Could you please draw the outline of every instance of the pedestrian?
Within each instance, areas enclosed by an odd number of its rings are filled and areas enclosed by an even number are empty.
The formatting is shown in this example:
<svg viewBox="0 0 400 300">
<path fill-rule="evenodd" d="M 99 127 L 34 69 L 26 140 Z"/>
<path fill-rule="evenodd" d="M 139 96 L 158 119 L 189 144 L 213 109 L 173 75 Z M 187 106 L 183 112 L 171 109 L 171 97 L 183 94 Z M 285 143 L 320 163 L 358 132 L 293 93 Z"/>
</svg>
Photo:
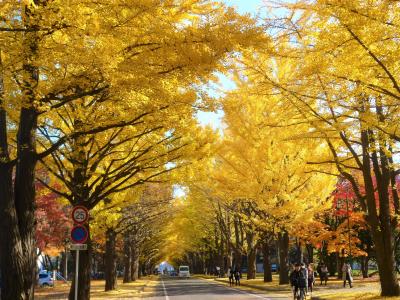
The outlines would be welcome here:
<svg viewBox="0 0 400 300">
<path fill-rule="evenodd" d="M 230 286 L 233 286 L 234 282 L 234 273 L 231 267 L 229 267 L 228 270 L 227 274 L 229 279 L 229 282 Z"/>
<path fill-rule="evenodd" d="M 312 294 L 314 282 L 315 281 L 314 272 L 313 268 L 311 264 L 309 264 L 308 269 L 308 292 L 309 290 Z"/>
<path fill-rule="evenodd" d="M 236 286 L 240 286 L 240 271 L 238 267 L 236 267 L 234 272 L 235 284 Z"/>
<path fill-rule="evenodd" d="M 303 290 L 305 293 L 306 285 L 306 280 L 304 276 L 304 274 L 301 269 L 301 265 L 297 263 L 296 265 L 295 263 L 295 268 L 290 274 L 290 282 L 293 292 L 294 299 L 296 299 L 297 293 L 301 291 L 299 290 Z"/>
<path fill-rule="evenodd" d="M 328 270 L 327 266 L 323 263 L 321 266 L 320 274 L 320 278 L 321 284 L 322 286 L 323 281 L 325 281 L 325 285 L 327 285 L 328 277 Z"/>
<path fill-rule="evenodd" d="M 289 272 L 290 274 L 295 270 L 295 266 L 292 262 L 289 266 Z"/>
<path fill-rule="evenodd" d="M 343 278 L 343 287 L 347 286 L 346 285 L 346 281 L 348 281 L 350 288 L 352 288 L 352 284 L 353 280 L 352 275 L 352 271 L 351 267 L 349 263 L 344 263 L 342 268 Z"/>
<path fill-rule="evenodd" d="M 318 275 L 321 279 L 321 269 L 323 262 L 319 261 L 321 262 L 318 262 L 318 264 L 316 270 L 318 274 Z M 322 279 L 321 281 L 321 286 L 322 284 Z"/>
<path fill-rule="evenodd" d="M 302 272 L 305 279 L 305 290 L 307 293 L 308 289 L 308 270 L 303 262 L 302 264 L 301 262 L 301 272 Z"/>
</svg>

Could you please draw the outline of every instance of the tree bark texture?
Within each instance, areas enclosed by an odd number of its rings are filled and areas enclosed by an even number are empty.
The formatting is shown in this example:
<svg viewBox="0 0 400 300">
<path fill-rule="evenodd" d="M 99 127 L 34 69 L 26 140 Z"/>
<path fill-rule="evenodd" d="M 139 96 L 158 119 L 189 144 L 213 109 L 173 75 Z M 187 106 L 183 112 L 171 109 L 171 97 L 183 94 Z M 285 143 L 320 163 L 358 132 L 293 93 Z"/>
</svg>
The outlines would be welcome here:
<svg viewBox="0 0 400 300">
<path fill-rule="evenodd" d="M 264 282 L 272 282 L 272 274 L 270 258 L 270 248 L 269 241 L 264 241 L 262 245 L 263 259 L 264 277 Z"/>
<path fill-rule="evenodd" d="M 255 234 L 252 232 L 248 231 L 247 233 L 246 231 L 247 251 L 247 262 L 248 266 L 247 275 L 247 279 L 255 279 L 256 277 L 256 260 L 257 246 L 255 240 Z"/>
<path fill-rule="evenodd" d="M 131 279 L 132 281 L 136 281 L 138 279 L 139 265 L 139 250 L 137 247 L 136 243 L 132 243 L 131 246 L 131 253 L 132 257 L 131 264 Z"/>
<path fill-rule="evenodd" d="M 117 288 L 116 255 L 115 246 L 116 248 L 116 234 L 113 229 L 109 228 L 106 233 L 106 238 L 105 261 L 105 291 L 115 290 Z"/>
<path fill-rule="evenodd" d="M 279 284 L 288 284 L 289 282 L 289 265 L 288 261 L 289 241 L 289 236 L 286 230 L 278 234 L 279 259 L 280 264 L 279 269 Z"/>
<path fill-rule="evenodd" d="M 130 234 L 126 233 L 124 235 L 124 274 L 123 283 L 128 283 L 132 281 L 131 273 L 132 261 L 132 256 L 130 242 L 129 235 Z"/>
</svg>

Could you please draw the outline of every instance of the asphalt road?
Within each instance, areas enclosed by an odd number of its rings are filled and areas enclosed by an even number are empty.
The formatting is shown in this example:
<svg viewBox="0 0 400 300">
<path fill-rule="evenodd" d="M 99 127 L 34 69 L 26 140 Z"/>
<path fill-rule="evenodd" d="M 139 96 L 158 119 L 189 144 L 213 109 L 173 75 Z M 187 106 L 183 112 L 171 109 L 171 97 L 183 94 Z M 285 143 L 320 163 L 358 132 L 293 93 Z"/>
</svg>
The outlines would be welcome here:
<svg viewBox="0 0 400 300">
<path fill-rule="evenodd" d="M 260 299 L 269 300 L 282 300 L 287 298 L 270 297 L 267 295 L 244 291 L 232 288 L 210 281 L 192 278 L 188 279 L 170 278 L 162 277 L 159 284 L 156 288 L 155 293 L 150 297 L 146 299 L 151 300 L 262 300 Z"/>
</svg>

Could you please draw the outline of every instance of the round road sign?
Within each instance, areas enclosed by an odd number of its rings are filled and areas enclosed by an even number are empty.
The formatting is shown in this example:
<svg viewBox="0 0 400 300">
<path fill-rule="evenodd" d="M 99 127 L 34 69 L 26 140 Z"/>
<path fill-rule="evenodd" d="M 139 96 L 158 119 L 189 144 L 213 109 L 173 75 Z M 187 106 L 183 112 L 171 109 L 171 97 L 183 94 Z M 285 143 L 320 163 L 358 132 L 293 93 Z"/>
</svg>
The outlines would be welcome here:
<svg viewBox="0 0 400 300">
<path fill-rule="evenodd" d="M 89 213 L 87 208 L 83 206 L 79 205 L 80 206 L 75 206 L 72 211 L 72 218 L 74 222 L 78 224 L 82 224 L 86 222 L 87 221 L 89 217 Z"/>
<path fill-rule="evenodd" d="M 77 225 L 73 227 L 71 231 L 71 239 L 76 243 L 77 243 L 81 244 L 86 242 L 88 237 L 88 233 L 87 228 L 81 225 Z"/>
</svg>

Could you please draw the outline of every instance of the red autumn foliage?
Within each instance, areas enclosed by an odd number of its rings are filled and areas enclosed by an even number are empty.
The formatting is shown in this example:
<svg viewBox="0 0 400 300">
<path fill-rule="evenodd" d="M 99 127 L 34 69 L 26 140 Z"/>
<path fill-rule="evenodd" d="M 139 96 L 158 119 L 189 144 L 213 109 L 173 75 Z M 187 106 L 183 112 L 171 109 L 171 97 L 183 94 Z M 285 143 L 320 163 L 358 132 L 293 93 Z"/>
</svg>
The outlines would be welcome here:
<svg viewBox="0 0 400 300">
<path fill-rule="evenodd" d="M 36 233 L 37 245 L 40 250 L 48 254 L 55 255 L 63 248 L 65 239 L 69 236 L 69 232 L 72 225 L 70 214 L 70 207 L 63 205 L 57 195 L 47 190 L 44 186 L 39 183 L 36 184 L 37 193 L 36 202 L 37 208 L 35 213 L 37 222 Z"/>
</svg>

